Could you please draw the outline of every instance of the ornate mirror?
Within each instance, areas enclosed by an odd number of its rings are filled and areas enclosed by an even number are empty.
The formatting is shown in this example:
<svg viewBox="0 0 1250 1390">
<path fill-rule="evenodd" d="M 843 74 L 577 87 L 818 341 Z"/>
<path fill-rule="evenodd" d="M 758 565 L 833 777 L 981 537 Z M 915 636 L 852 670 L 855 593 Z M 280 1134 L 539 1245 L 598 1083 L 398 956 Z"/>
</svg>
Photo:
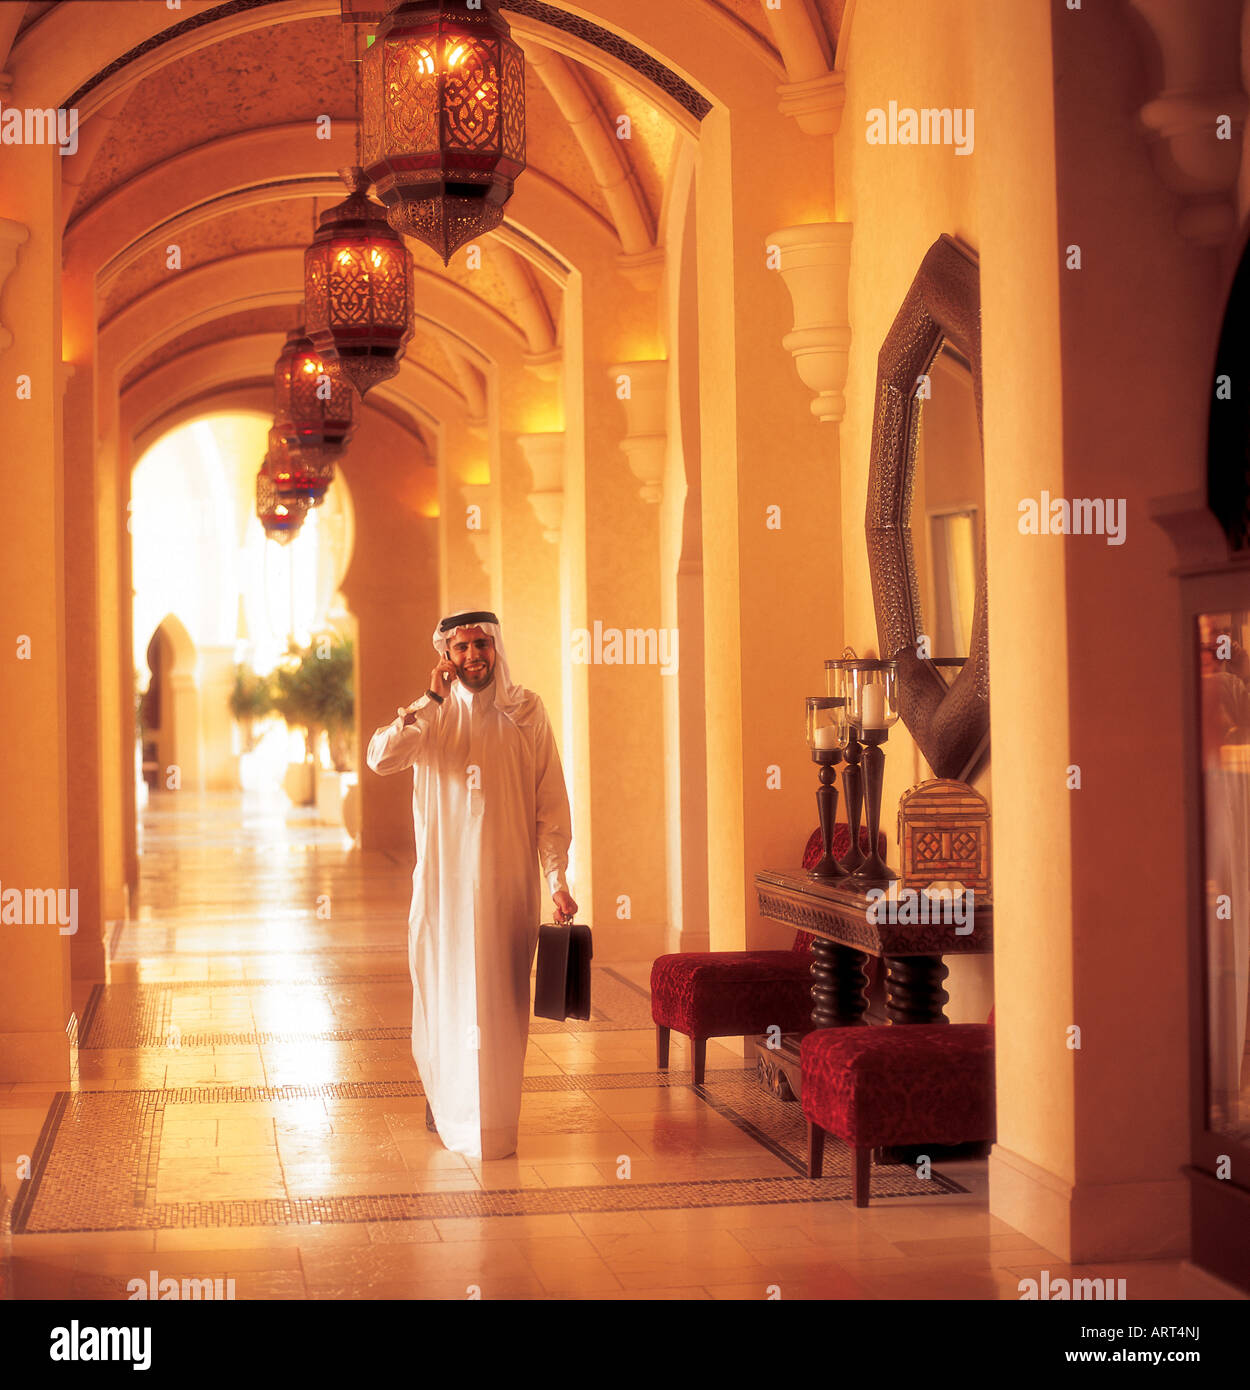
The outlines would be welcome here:
<svg viewBox="0 0 1250 1390">
<path fill-rule="evenodd" d="M 989 696 L 981 406 L 979 271 L 974 253 L 945 234 L 930 247 L 880 351 L 865 529 L 881 657 L 897 659 L 900 715 L 937 777 L 969 781 L 983 765 L 989 753 Z"/>
</svg>

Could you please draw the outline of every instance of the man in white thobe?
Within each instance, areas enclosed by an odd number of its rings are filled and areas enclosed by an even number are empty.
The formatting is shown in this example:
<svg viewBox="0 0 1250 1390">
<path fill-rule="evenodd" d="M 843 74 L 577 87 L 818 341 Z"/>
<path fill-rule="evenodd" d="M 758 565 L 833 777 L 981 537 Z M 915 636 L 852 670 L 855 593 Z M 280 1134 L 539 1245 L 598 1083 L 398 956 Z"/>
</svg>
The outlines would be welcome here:
<svg viewBox="0 0 1250 1390">
<path fill-rule="evenodd" d="M 476 610 L 448 616 L 437 627 L 432 640 L 439 655 L 426 694 L 373 734 L 366 757 L 371 770 L 385 775 L 412 767 L 416 854 L 408 942 L 413 992 L 412 1050 L 439 1136 L 448 1149 L 470 1156 L 497 1159 L 515 1153 L 530 1010 L 530 978 L 542 905 L 537 867 L 540 862 L 559 917 L 570 920 L 578 909 L 565 882 L 572 821 L 560 758 L 546 710 L 536 693 L 512 683 L 495 613 Z"/>
</svg>

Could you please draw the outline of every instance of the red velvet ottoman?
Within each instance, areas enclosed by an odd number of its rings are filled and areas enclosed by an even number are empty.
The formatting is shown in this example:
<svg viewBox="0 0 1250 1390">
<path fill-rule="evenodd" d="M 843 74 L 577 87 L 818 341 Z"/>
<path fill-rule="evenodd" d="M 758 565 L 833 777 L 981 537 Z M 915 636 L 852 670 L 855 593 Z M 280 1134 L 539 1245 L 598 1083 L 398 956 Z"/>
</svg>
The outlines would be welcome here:
<svg viewBox="0 0 1250 1390">
<path fill-rule="evenodd" d="M 654 961 L 651 977 L 652 1012 L 657 1032 L 657 1067 L 663 1071 L 669 1064 L 669 1029 L 675 1029 L 692 1040 L 694 1085 L 704 1083 L 708 1037 L 759 1035 L 775 1025 L 784 1033 L 811 1030 L 810 937 L 800 932 L 791 950 L 682 953 L 659 957 Z"/>
<path fill-rule="evenodd" d="M 802 1109 L 808 1121 L 808 1174 L 821 1177 L 825 1134 L 831 1133 L 851 1146 L 854 1152 L 853 1195 L 855 1207 L 868 1206 L 871 1154 L 876 1147 L 919 1144 L 953 1145 L 991 1140 L 995 1137 L 994 1028 L 988 1024 L 826 1028 L 808 1033 L 801 1041 Z"/>
<path fill-rule="evenodd" d="M 656 1026 L 657 1068 L 667 1070 L 671 1029 L 691 1038 L 693 1083 L 701 1086 L 705 1075 L 707 1038 L 756 1035 L 776 1025 L 785 1034 L 811 1030 L 811 935 L 799 931 L 791 950 L 675 953 L 656 958 L 650 980 L 653 1022 Z M 849 828 L 840 821 L 834 825 L 831 850 L 836 858 L 844 858 L 849 849 Z M 804 869 L 814 867 L 821 855 L 820 830 L 810 835 L 802 861 Z M 871 848 L 866 827 L 860 827 L 860 848 L 866 855 Z M 881 833 L 878 843 L 883 854 L 886 840 Z"/>
</svg>

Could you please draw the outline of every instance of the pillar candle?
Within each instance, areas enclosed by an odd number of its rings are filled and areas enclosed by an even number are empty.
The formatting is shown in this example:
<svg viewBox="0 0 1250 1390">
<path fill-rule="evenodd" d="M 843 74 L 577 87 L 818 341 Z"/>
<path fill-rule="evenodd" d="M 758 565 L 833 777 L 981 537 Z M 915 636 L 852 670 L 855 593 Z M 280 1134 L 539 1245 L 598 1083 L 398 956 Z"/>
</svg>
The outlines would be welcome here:
<svg viewBox="0 0 1250 1390">
<path fill-rule="evenodd" d="M 878 729 L 886 727 L 885 689 L 882 684 L 874 682 L 866 685 L 863 690 L 861 700 L 861 726 L 865 729 Z"/>
</svg>

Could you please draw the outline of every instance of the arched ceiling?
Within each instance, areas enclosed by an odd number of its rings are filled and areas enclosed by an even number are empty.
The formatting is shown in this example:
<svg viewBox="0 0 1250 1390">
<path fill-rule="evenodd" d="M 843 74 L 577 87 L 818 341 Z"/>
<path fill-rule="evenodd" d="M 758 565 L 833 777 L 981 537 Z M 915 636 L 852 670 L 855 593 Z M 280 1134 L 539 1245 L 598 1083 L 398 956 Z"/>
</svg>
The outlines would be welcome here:
<svg viewBox="0 0 1250 1390">
<path fill-rule="evenodd" d="M 145 346 L 128 345 L 126 387 L 167 366 L 179 352 L 269 334 L 277 347 L 300 311 L 299 275 L 251 305 L 225 293 L 214 311 L 199 303 L 184 323 L 170 287 L 170 275 L 227 270 L 264 252 L 302 253 L 319 215 L 340 199 L 332 178 L 355 146 L 355 69 L 368 25 L 346 22 L 332 0 L 291 0 L 203 24 L 189 40 L 163 44 L 156 24 L 141 61 L 98 65 L 111 74 L 88 102 L 79 155 L 65 162 L 66 248 L 96 275 L 100 328 L 157 319 L 144 306 L 171 306 Z M 588 47 L 573 28 L 557 35 L 518 0 L 513 14 L 503 7 L 526 54 L 527 180 L 560 215 L 544 232 L 511 223 L 483 240 L 481 264 L 470 269 L 462 252 L 446 268 L 429 248 L 410 240 L 420 283 L 438 277 L 456 294 L 440 296 L 407 350 L 412 362 L 473 408 L 480 395 L 480 364 L 489 354 L 473 327 L 500 317 L 515 329 L 529 354 L 542 359 L 559 343 L 564 281 L 577 259 L 577 237 L 605 237 L 623 257 L 645 260 L 656 250 L 667 182 L 692 119 L 627 60 Z M 688 0 L 692 11 L 744 65 L 764 63 L 755 82 L 786 74 L 774 46 L 765 0 Z M 46 64 L 52 27 L 78 16 L 98 20 L 102 7 L 69 0 L 29 0 L 21 10 L 15 39 L 31 38 Z M 846 0 L 786 0 L 835 41 Z M 112 0 L 118 31 L 132 32 L 158 8 L 144 0 Z M 167 28 L 217 12 L 191 1 L 168 15 Z M 566 15 L 604 16 L 610 27 L 615 6 L 571 5 Z M 330 116 L 334 140 L 317 139 L 317 119 Z M 168 244 L 178 245 L 179 269 L 168 265 Z M 619 139 L 620 117 L 628 117 L 629 139 Z"/>
<path fill-rule="evenodd" d="M 102 326 L 179 274 L 265 249 L 302 249 L 311 238 L 318 217 L 342 197 L 313 195 L 317 177 L 329 172 L 327 141 L 318 138 L 318 119 L 329 116 L 338 158 L 355 144 L 356 60 L 361 29 L 332 14 L 253 29 L 198 49 L 143 77 L 109 106 L 107 129 L 80 178 L 66 235 L 69 240 L 111 199 L 141 190 L 164 170 L 179 171 L 190 152 L 284 125 L 306 138 L 305 179 L 288 177 L 261 190 L 247 206 L 220 195 L 199 201 L 177 226 L 158 225 L 145 250 L 132 243 L 100 267 L 99 314 Z M 560 67 L 554 76 L 527 62 L 527 176 L 542 176 L 582 204 L 634 250 L 651 250 L 677 134 L 671 122 L 642 93 L 613 78 L 544 52 L 540 57 Z M 447 268 L 425 245 L 409 240 L 418 270 L 445 276 L 522 330 L 530 352 L 545 353 L 556 345 L 562 305 L 561 285 L 492 238 L 473 268 L 458 254 Z M 407 351 L 454 388 L 462 365 L 452 363 L 444 346 L 418 332 Z M 225 303 L 218 336 L 273 330 L 276 308 L 242 311 Z M 168 359 L 174 344 L 165 343 L 127 374 L 130 381 Z M 584 101 L 576 112 L 581 127 L 571 124 L 561 110 L 570 78 Z M 595 166 L 593 142 L 612 139 L 615 166 Z M 198 324 L 173 343 L 211 341 L 212 324 Z M 616 139 L 616 122 L 628 116 L 630 140 Z M 171 268 L 168 246 L 177 244 L 178 265 Z M 623 215 L 630 219 L 624 236 L 618 225 Z M 235 175 L 245 187 L 246 169 Z"/>
</svg>

